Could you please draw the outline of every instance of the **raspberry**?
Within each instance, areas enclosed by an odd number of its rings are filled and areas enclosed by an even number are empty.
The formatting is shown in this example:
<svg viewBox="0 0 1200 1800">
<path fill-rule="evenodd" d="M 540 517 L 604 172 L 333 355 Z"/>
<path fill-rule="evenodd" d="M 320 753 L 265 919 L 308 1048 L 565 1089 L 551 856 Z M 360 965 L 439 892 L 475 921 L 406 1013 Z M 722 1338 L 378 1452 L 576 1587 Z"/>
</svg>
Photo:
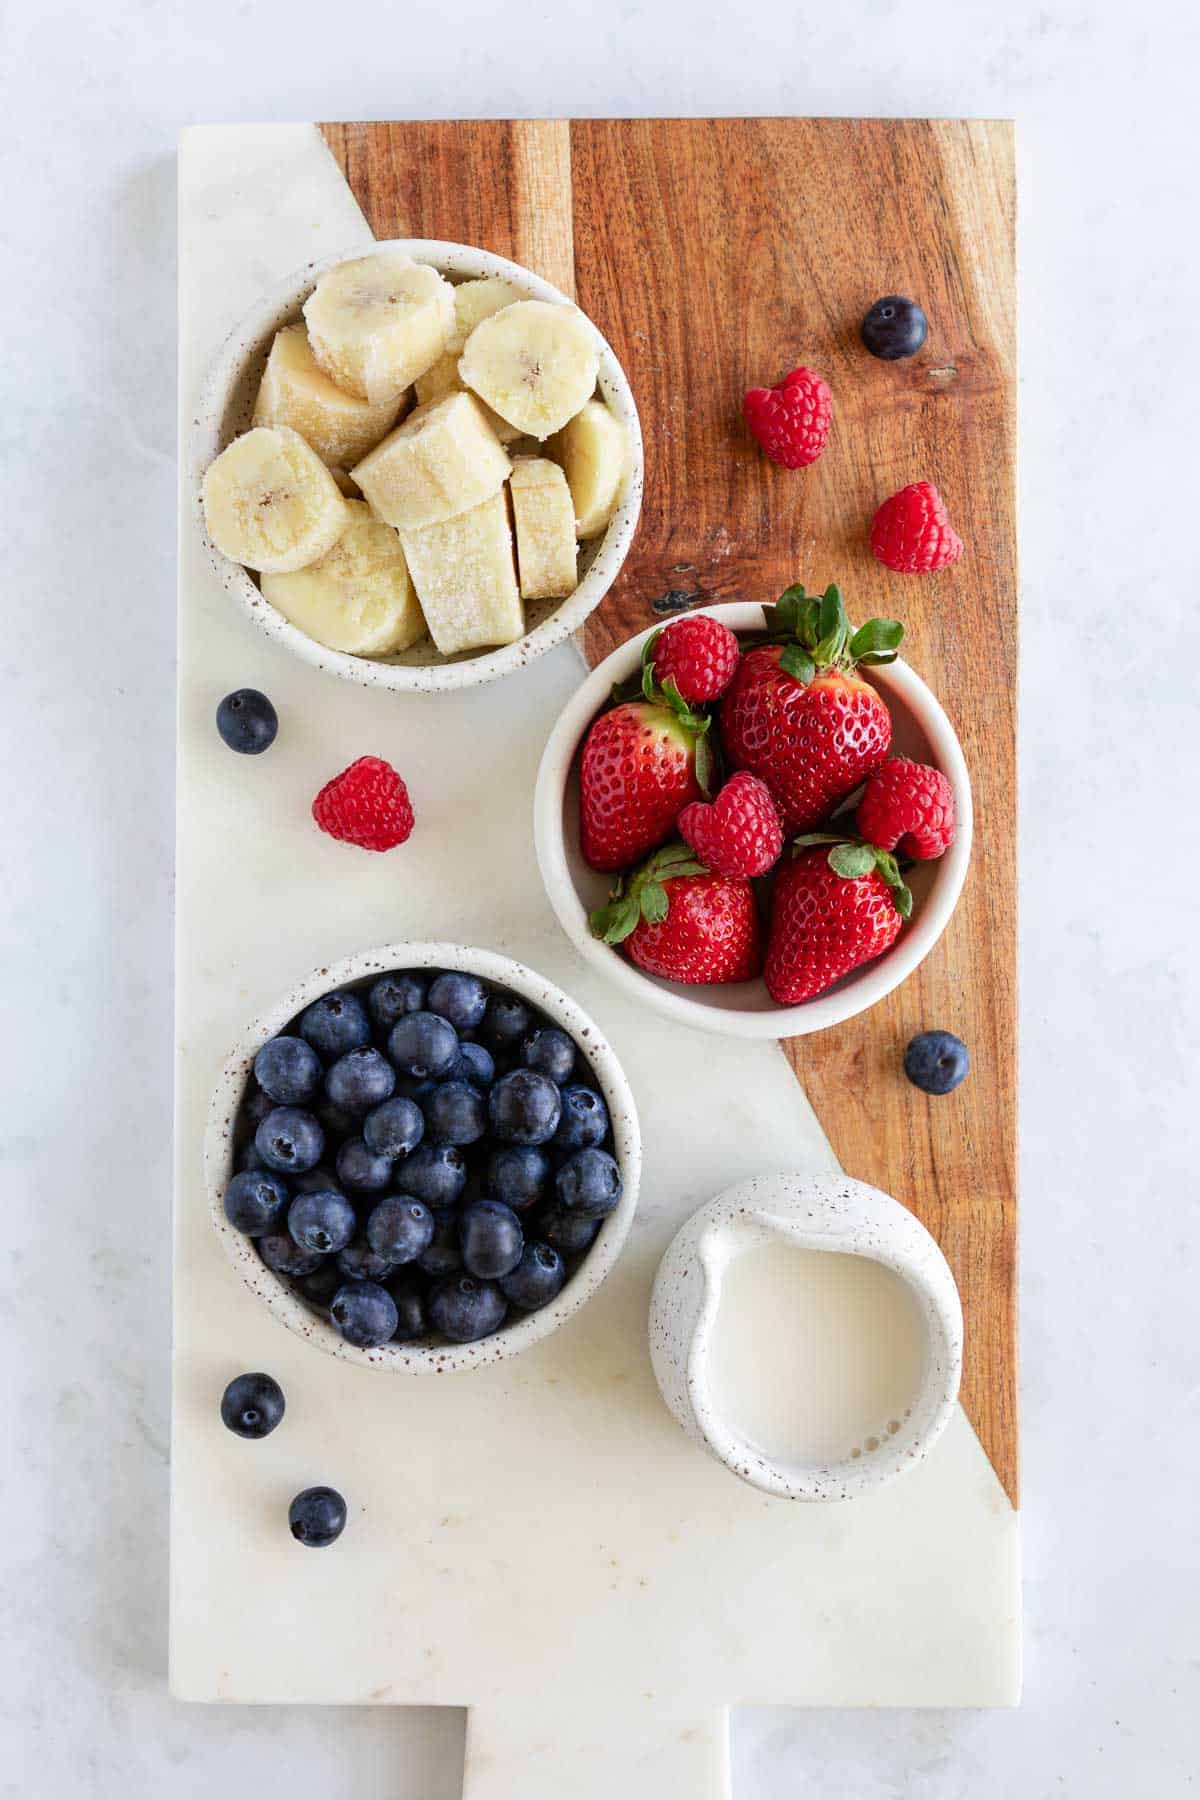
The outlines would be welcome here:
<svg viewBox="0 0 1200 1800">
<path fill-rule="evenodd" d="M 925 481 L 909 485 L 884 502 L 875 513 L 870 536 L 871 548 L 877 559 L 891 570 L 903 573 L 935 572 L 957 561 L 963 551 L 963 543 L 950 524 L 945 505 L 935 486 Z"/>
<path fill-rule="evenodd" d="M 949 780 L 937 768 L 898 758 L 888 761 L 868 779 L 857 809 L 857 824 L 860 835 L 875 847 L 896 852 L 902 858 L 924 860 L 938 857 L 953 844 L 956 830 L 954 794 Z"/>
<path fill-rule="evenodd" d="M 385 851 L 404 843 L 412 832 L 415 817 L 404 780 L 385 760 L 372 756 L 362 756 L 324 786 L 313 801 L 312 816 L 320 828 L 330 836 L 372 851 Z"/>
<path fill-rule="evenodd" d="M 756 776 L 744 770 L 732 775 L 711 805 L 696 801 L 684 809 L 677 824 L 681 835 L 711 872 L 728 877 L 756 877 L 768 872 L 782 852 L 782 831 L 776 806 L 766 785 Z"/>
<path fill-rule="evenodd" d="M 737 637 L 724 623 L 708 615 L 696 614 L 673 622 L 653 640 L 650 651 L 655 680 L 660 687 L 672 679 L 680 696 L 690 706 L 717 699 L 729 684 L 736 670 L 740 653 Z"/>
<path fill-rule="evenodd" d="M 811 368 L 798 367 L 773 388 L 753 388 L 744 395 L 743 412 L 748 429 L 768 457 L 785 467 L 796 468 L 813 464 L 822 453 L 828 436 L 832 414 L 832 395 L 825 380 Z"/>
</svg>

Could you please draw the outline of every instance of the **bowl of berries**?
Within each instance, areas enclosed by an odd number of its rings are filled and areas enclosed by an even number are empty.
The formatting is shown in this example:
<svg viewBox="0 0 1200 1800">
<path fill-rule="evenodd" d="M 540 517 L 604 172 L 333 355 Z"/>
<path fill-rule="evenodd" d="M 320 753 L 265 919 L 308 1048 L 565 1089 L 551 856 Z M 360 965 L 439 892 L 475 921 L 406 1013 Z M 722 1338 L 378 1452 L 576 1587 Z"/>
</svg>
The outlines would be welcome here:
<svg viewBox="0 0 1200 1800">
<path fill-rule="evenodd" d="M 633 1219 L 640 1171 L 640 1134 L 631 1091 L 615 1055 L 587 1015 L 552 983 L 503 955 L 449 943 L 392 945 L 319 970 L 252 1024 L 223 1068 L 212 1102 L 205 1144 L 205 1172 L 213 1227 L 244 1280 L 288 1327 L 337 1357 L 410 1374 L 463 1371 L 508 1357 L 541 1340 L 581 1308 L 613 1267 Z"/>
<path fill-rule="evenodd" d="M 862 1012 L 900 984 L 930 952 L 954 911 L 965 878 L 972 836 L 971 789 L 962 750 L 948 717 L 926 684 L 897 654 L 904 628 L 886 619 L 852 627 L 837 586 L 810 595 L 797 583 L 770 607 L 740 602 L 704 609 L 630 639 L 596 668 L 563 710 L 543 752 L 535 798 L 535 844 L 546 891 L 561 924 L 583 955 L 627 991 L 679 1023 L 745 1037 L 792 1037 L 824 1029 Z"/>
</svg>

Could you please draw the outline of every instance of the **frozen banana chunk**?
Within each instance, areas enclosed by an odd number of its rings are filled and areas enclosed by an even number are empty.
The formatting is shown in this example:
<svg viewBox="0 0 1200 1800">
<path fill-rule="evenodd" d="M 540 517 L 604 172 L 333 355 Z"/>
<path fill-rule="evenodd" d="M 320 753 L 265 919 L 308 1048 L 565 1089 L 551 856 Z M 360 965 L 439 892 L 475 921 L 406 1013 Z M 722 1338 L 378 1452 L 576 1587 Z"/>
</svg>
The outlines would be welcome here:
<svg viewBox="0 0 1200 1800">
<path fill-rule="evenodd" d="M 454 329 L 454 290 L 436 270 L 391 249 L 338 264 L 322 275 L 303 309 L 311 349 L 318 364 L 337 385 L 375 406 L 395 400 L 444 354 Z"/>
<path fill-rule="evenodd" d="M 468 338 L 458 365 L 462 382 L 519 431 L 544 441 L 581 409 L 595 390 L 599 357 L 597 335 L 582 313 L 572 305 L 527 300 L 516 302 L 480 322 Z"/>
<path fill-rule="evenodd" d="M 626 431 L 604 402 L 591 399 L 549 444 L 549 452 L 564 468 L 575 509 L 577 535 L 582 541 L 599 535 L 609 524 L 620 497 L 627 459 Z"/>
<path fill-rule="evenodd" d="M 209 466 L 202 483 L 202 503 L 208 535 L 219 550 L 233 561 L 265 573 L 284 573 L 301 569 L 320 559 L 335 543 L 346 523 L 346 503 L 332 475 L 306 441 L 293 429 L 282 427 L 255 427 L 231 443 Z"/>
<path fill-rule="evenodd" d="M 408 571 L 400 538 L 392 527 L 374 518 L 365 501 L 346 501 L 347 525 L 340 538 L 321 560 L 294 573 L 262 575 L 261 586 L 264 597 L 305 634 L 331 649 L 359 656 L 382 656 L 407 648 L 425 633 L 425 622 Z"/>
<path fill-rule="evenodd" d="M 512 538 L 505 495 L 502 488 L 481 504 L 448 520 L 400 533 L 411 574 L 434 644 L 442 654 L 510 643 L 525 634 L 525 620 L 514 569 Z"/>
<path fill-rule="evenodd" d="M 476 399 L 463 391 L 417 409 L 350 473 L 379 517 L 403 531 L 433 524 L 476 506 L 502 486 L 512 467 Z"/>
<path fill-rule="evenodd" d="M 502 277 L 488 277 L 463 282 L 455 287 L 455 332 L 448 348 L 460 354 L 473 330 L 486 318 L 521 299 L 521 291 Z"/>
<path fill-rule="evenodd" d="M 259 389 L 253 417 L 254 425 L 287 426 L 301 434 L 327 466 L 345 469 L 363 458 L 394 426 L 404 403 L 404 394 L 375 406 L 337 387 L 315 361 L 303 325 L 286 327 L 276 334 Z"/>
<path fill-rule="evenodd" d="M 515 461 L 510 481 L 521 595 L 526 600 L 567 596 L 577 586 L 577 554 L 574 507 L 566 478 L 560 466 L 545 458 L 529 457 Z"/>
</svg>

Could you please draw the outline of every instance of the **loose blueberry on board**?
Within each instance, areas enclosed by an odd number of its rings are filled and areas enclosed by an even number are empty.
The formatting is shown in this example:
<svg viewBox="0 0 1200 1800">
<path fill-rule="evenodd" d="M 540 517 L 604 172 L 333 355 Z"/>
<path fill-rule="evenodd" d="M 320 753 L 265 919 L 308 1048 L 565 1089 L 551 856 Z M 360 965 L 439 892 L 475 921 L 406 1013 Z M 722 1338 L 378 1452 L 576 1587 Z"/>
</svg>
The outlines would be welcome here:
<svg viewBox="0 0 1200 1800">
<path fill-rule="evenodd" d="M 888 361 L 906 359 L 916 354 L 926 342 L 928 327 L 926 315 L 918 303 L 900 295 L 888 295 L 874 303 L 862 320 L 860 333 L 863 344 L 874 357 Z"/>
<path fill-rule="evenodd" d="M 371 1042 L 370 1022 L 362 1002 L 355 994 L 339 991 L 323 996 L 311 1004 L 300 1017 L 299 1032 L 324 1059 L 330 1061 Z"/>
<path fill-rule="evenodd" d="M 946 1031 L 936 1030 L 920 1033 L 911 1040 L 904 1054 L 904 1070 L 908 1079 L 921 1090 L 932 1095 L 944 1095 L 957 1088 L 969 1073 L 970 1059 L 966 1045 L 956 1036 Z"/>
<path fill-rule="evenodd" d="M 553 1081 L 533 1070 L 518 1069 L 503 1077 L 493 1087 L 489 1096 L 489 1114 L 494 1134 L 507 1142 L 535 1145 L 550 1141 L 559 1123 L 562 1107 L 559 1091 Z"/>
<path fill-rule="evenodd" d="M 423 1010 L 426 1004 L 427 982 L 414 974 L 386 974 L 374 982 L 368 992 L 367 1003 L 371 1017 L 379 1029 L 386 1033 L 405 1015 Z"/>
<path fill-rule="evenodd" d="M 395 1302 L 384 1287 L 373 1281 L 365 1280 L 347 1282 L 334 1296 L 330 1308 L 332 1322 L 347 1342 L 359 1348 L 375 1348 L 387 1342 L 392 1336 L 398 1324 L 398 1314 Z"/>
<path fill-rule="evenodd" d="M 402 1182 L 404 1192 L 422 1200 L 435 1209 L 455 1204 L 461 1196 L 466 1183 L 467 1169 L 461 1150 L 457 1146 L 422 1143 L 404 1163 L 402 1174 L 395 1179 Z"/>
<path fill-rule="evenodd" d="M 476 976 L 462 972 L 446 972 L 435 977 L 428 990 L 428 1011 L 443 1017 L 460 1032 L 474 1030 L 483 1020 L 488 1003 L 488 992 L 483 982 Z"/>
<path fill-rule="evenodd" d="M 555 1027 L 541 1027 L 530 1033 L 522 1047 L 522 1060 L 525 1066 L 542 1074 L 561 1087 L 568 1081 L 575 1067 L 576 1049 L 574 1042 L 566 1033 Z"/>
<path fill-rule="evenodd" d="M 326 1547 L 334 1543 L 344 1530 L 347 1520 L 347 1508 L 345 1500 L 337 1490 L 327 1486 L 317 1486 L 304 1490 L 295 1496 L 289 1507 L 288 1520 L 291 1534 L 296 1541 L 308 1547 Z"/>
<path fill-rule="evenodd" d="M 495 1054 L 515 1051 L 533 1023 L 532 1015 L 528 1006 L 514 996 L 505 994 L 493 994 L 489 1001 L 480 1030 L 481 1041 Z"/>
<path fill-rule="evenodd" d="M 396 1072 L 381 1051 L 371 1047 L 361 1047 L 347 1053 L 332 1064 L 325 1076 L 325 1088 L 328 1099 L 337 1107 L 350 1114 L 362 1114 L 380 1105 L 392 1095 L 396 1082 Z"/>
<path fill-rule="evenodd" d="M 559 1204 L 568 1211 L 589 1218 L 600 1218 L 613 1211 L 620 1201 L 623 1185 L 619 1168 L 614 1158 L 604 1150 L 591 1147 L 574 1152 L 560 1167 L 555 1177 L 555 1192 Z"/>
<path fill-rule="evenodd" d="M 369 1150 L 376 1154 L 393 1160 L 405 1157 L 421 1142 L 425 1132 L 425 1120 L 420 1108 L 413 1100 L 403 1097 L 392 1097 L 368 1114 L 362 1125 L 363 1140 Z"/>
<path fill-rule="evenodd" d="M 351 1202 L 338 1189 L 331 1188 L 298 1194 L 292 1201 L 287 1216 L 287 1231 L 301 1249 L 325 1255 L 337 1252 L 349 1244 L 357 1228 L 357 1215 Z"/>
<path fill-rule="evenodd" d="M 492 1055 L 483 1045 L 476 1042 L 463 1042 L 460 1046 L 459 1058 L 446 1079 L 470 1082 L 480 1088 L 489 1088 L 495 1079 L 496 1069 Z"/>
<path fill-rule="evenodd" d="M 493 1280 L 512 1271 L 521 1260 L 524 1244 L 522 1228 L 515 1212 L 498 1200 L 483 1199 L 462 1209 L 459 1223 L 460 1243 L 463 1263 L 469 1274 L 488 1280 Z"/>
<path fill-rule="evenodd" d="M 535 1146 L 514 1146 L 504 1147 L 493 1152 L 488 1165 L 488 1181 L 494 1195 L 517 1212 L 524 1211 L 546 1198 L 550 1190 L 551 1164 L 544 1151 Z"/>
<path fill-rule="evenodd" d="M 599 1232 L 601 1221 L 563 1208 L 559 1203 L 553 1202 L 541 1208 L 535 1218 L 536 1229 L 546 1241 L 565 1255 L 579 1254 L 588 1250 Z"/>
<path fill-rule="evenodd" d="M 283 1218 L 289 1202 L 288 1189 L 278 1175 L 268 1170 L 248 1170 L 234 1176 L 227 1188 L 224 1197 L 224 1210 L 229 1223 L 237 1230 L 247 1235 L 258 1236 L 271 1231 Z"/>
<path fill-rule="evenodd" d="M 602 1145 L 609 1129 L 608 1112 L 602 1097 L 593 1089 L 577 1084 L 562 1089 L 562 1114 L 554 1138 L 555 1148 L 566 1150 L 573 1150 Z"/>
<path fill-rule="evenodd" d="M 336 1255 L 335 1263 L 344 1280 L 382 1282 L 392 1273 L 394 1265 L 390 1260 L 376 1252 L 365 1235 L 358 1235 Z"/>
<path fill-rule="evenodd" d="M 429 1327 L 425 1301 L 427 1282 L 420 1271 L 409 1265 L 398 1270 L 387 1282 L 387 1288 L 396 1306 L 399 1321 L 393 1335 L 393 1342 L 411 1342 L 428 1335 Z"/>
<path fill-rule="evenodd" d="M 310 1044 L 298 1036 L 282 1035 L 269 1040 L 255 1056 L 254 1071 L 261 1089 L 269 1099 L 279 1106 L 303 1106 L 316 1095 L 320 1086 L 322 1072 L 320 1058 Z"/>
<path fill-rule="evenodd" d="M 430 1244 L 418 1259 L 418 1268 L 429 1277 L 443 1277 L 462 1269 L 462 1259 L 459 1241 L 459 1223 L 457 1210 L 453 1207 L 434 1208 L 435 1232 Z"/>
<path fill-rule="evenodd" d="M 318 1268 L 323 1259 L 321 1253 L 307 1250 L 298 1245 L 288 1232 L 280 1231 L 261 1235 L 256 1240 L 258 1251 L 264 1263 L 278 1275 L 293 1279 L 311 1274 Z"/>
<path fill-rule="evenodd" d="M 453 1342 L 471 1342 L 490 1335 L 503 1323 L 507 1307 L 503 1294 L 493 1283 L 465 1274 L 448 1276 L 433 1287 L 428 1302 L 429 1319 L 434 1328 Z"/>
<path fill-rule="evenodd" d="M 235 1377 L 224 1390 L 220 1407 L 222 1422 L 233 1433 L 247 1440 L 259 1440 L 269 1435 L 283 1419 L 286 1399 L 278 1382 L 263 1372 L 249 1372 Z"/>
<path fill-rule="evenodd" d="M 393 1163 L 391 1157 L 371 1150 L 363 1138 L 349 1138 L 341 1145 L 336 1157 L 336 1171 L 339 1184 L 358 1193 L 383 1193 L 393 1182 Z"/>
<path fill-rule="evenodd" d="M 402 1073 L 419 1079 L 438 1078 L 447 1075 L 459 1055 L 459 1040 L 454 1027 L 445 1019 L 431 1012 L 425 1011 L 406 1015 L 393 1027 L 389 1036 L 388 1051 L 392 1061 Z"/>
<path fill-rule="evenodd" d="M 566 1274 L 562 1257 L 554 1247 L 544 1241 L 526 1245 L 520 1261 L 516 1267 L 500 1278 L 499 1285 L 503 1294 L 511 1304 L 526 1312 L 541 1308 L 556 1297 L 564 1285 Z"/>
<path fill-rule="evenodd" d="M 298 1108 L 278 1107 L 271 1112 L 258 1128 L 255 1137 L 256 1147 L 269 1168 L 282 1174 L 307 1172 L 319 1162 L 324 1148 L 324 1131 L 314 1115 Z"/>
<path fill-rule="evenodd" d="M 469 1145 L 479 1140 L 485 1134 L 488 1114 L 487 1103 L 483 1092 L 470 1081 L 448 1080 L 437 1086 L 425 1103 L 424 1112 L 429 1138 L 435 1144 Z"/>
<path fill-rule="evenodd" d="M 430 1245 L 435 1233 L 435 1215 L 425 1203 L 406 1195 L 394 1195 L 383 1198 L 372 1210 L 367 1220 L 366 1235 L 373 1251 L 393 1268 L 414 1262 Z"/>
<path fill-rule="evenodd" d="M 216 712 L 217 729 L 226 746 L 240 755 L 259 755 L 274 743 L 278 730 L 278 716 L 272 702 L 259 690 L 244 688 L 228 693 L 219 703 Z"/>
</svg>

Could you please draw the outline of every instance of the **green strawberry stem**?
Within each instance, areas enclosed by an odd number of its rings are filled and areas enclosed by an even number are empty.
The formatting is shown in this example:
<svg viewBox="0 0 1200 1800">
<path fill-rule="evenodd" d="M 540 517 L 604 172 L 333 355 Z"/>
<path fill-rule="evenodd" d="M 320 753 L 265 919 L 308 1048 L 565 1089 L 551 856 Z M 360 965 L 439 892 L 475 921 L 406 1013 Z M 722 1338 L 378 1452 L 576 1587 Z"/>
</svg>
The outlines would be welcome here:
<svg viewBox="0 0 1200 1800">
<path fill-rule="evenodd" d="M 668 880 L 708 873 L 705 865 L 697 861 L 689 847 L 681 842 L 674 842 L 657 851 L 629 877 L 619 877 L 610 893 L 609 902 L 589 914 L 589 927 L 593 935 L 611 945 L 618 945 L 631 935 L 641 921 L 651 924 L 663 923 L 669 911 Z"/>
<path fill-rule="evenodd" d="M 894 662 L 905 631 L 898 621 L 873 619 L 856 630 L 850 625 L 838 585 L 830 584 L 822 595 L 808 594 L 801 582 L 788 587 L 775 604 L 763 607 L 769 641 L 785 643 L 780 665 L 804 686 L 811 682 L 819 669 L 835 669 L 848 674 L 858 665 L 875 665 Z"/>
<path fill-rule="evenodd" d="M 843 879 L 854 880 L 877 872 L 889 888 L 895 908 L 903 919 L 911 918 L 913 897 L 902 876 L 898 862 L 893 854 L 868 843 L 838 833 L 818 832 L 798 836 L 793 843 L 793 854 L 814 846 L 829 845 L 828 866 Z"/>
</svg>

